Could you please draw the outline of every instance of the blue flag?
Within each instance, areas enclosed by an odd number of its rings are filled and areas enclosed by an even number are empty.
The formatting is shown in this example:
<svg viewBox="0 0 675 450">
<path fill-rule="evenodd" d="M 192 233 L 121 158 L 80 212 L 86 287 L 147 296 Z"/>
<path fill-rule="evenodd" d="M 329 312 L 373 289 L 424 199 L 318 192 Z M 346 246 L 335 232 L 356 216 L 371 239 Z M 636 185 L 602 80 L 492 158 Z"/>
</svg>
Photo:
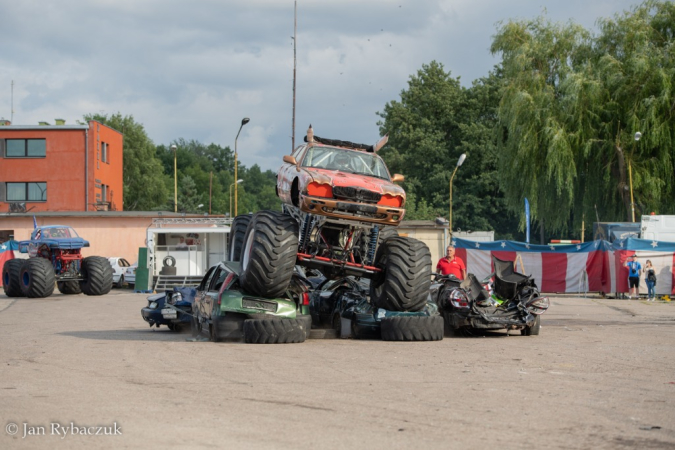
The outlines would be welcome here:
<svg viewBox="0 0 675 450">
<path fill-rule="evenodd" d="M 526 227 L 526 243 L 530 244 L 530 210 L 529 203 L 527 198 L 525 198 L 525 207 Z"/>
</svg>

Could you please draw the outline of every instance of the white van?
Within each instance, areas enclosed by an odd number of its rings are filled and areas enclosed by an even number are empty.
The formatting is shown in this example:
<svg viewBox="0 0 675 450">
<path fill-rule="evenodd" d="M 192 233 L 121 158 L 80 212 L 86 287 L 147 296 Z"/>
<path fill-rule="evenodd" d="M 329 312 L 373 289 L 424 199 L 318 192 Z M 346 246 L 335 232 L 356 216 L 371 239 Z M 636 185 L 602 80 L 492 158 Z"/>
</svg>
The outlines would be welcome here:
<svg viewBox="0 0 675 450">
<path fill-rule="evenodd" d="M 641 239 L 670 242 L 675 242 L 675 215 L 643 215 L 641 221 L 641 231 L 640 235 Z"/>
</svg>

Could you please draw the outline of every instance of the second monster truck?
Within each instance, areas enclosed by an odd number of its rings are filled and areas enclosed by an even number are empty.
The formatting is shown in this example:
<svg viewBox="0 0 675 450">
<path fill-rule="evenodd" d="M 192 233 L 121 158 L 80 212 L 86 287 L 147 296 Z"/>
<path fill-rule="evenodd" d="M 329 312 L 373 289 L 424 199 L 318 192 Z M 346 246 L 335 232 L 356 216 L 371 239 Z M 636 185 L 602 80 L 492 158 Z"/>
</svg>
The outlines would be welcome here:
<svg viewBox="0 0 675 450">
<path fill-rule="evenodd" d="M 403 181 L 404 177 L 398 174 L 390 175 L 384 162 L 376 153 L 386 142 L 386 137 L 373 146 L 315 137 L 310 125 L 304 144 L 296 148 L 290 157 L 285 155 L 277 176 L 277 194 L 283 203 L 283 212 L 267 211 L 235 217 L 230 234 L 230 259 L 242 263 L 241 283 L 245 290 L 258 296 L 277 297 L 285 292 L 296 264 L 320 270 L 328 279 L 351 275 L 370 279 L 370 298 L 374 306 L 393 311 L 419 311 L 424 307 L 430 287 L 431 258 L 428 247 L 418 240 L 398 236 L 395 227 L 399 225 L 405 214 L 405 190 L 394 183 Z"/>
</svg>

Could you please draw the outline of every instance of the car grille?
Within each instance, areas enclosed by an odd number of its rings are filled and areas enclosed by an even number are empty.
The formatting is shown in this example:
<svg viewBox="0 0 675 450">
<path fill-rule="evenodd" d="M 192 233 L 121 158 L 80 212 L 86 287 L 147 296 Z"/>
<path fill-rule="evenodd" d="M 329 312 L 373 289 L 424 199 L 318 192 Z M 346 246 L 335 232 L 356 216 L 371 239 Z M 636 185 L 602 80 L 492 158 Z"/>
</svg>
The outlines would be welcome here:
<svg viewBox="0 0 675 450">
<path fill-rule="evenodd" d="M 359 202 L 371 203 L 375 203 L 379 202 L 381 198 L 381 194 L 369 190 L 356 187 L 338 187 L 333 187 L 333 195 L 337 198 L 346 199 Z"/>
<path fill-rule="evenodd" d="M 248 298 L 244 297 L 242 300 L 242 305 L 244 308 L 262 310 L 264 311 L 275 312 L 277 311 L 277 303 L 273 302 L 264 301 L 259 299 L 252 298 Z"/>
</svg>

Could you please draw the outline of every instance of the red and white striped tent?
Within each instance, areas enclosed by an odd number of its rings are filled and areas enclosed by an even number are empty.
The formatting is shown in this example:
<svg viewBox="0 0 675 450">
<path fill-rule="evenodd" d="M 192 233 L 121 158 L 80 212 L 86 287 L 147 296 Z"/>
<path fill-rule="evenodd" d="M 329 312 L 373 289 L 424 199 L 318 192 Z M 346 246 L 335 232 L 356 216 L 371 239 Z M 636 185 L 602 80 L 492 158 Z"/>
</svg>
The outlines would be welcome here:
<svg viewBox="0 0 675 450">
<path fill-rule="evenodd" d="M 538 245 L 509 241 L 478 242 L 456 238 L 452 241 L 456 248 L 456 254 L 467 264 L 467 271 L 481 279 L 492 273 L 491 255 L 503 260 L 515 261 L 517 271 L 533 277 L 541 291 L 550 293 L 559 292 L 576 293 L 585 292 L 628 293 L 628 269 L 623 266 L 628 257 L 637 254 L 638 260 L 643 266 L 647 259 L 651 260 L 657 274 L 656 295 L 675 294 L 675 243 L 634 239 L 630 238 L 610 243 L 606 241 L 594 241 L 586 243 L 567 245 Z M 644 275 L 641 279 L 640 292 L 647 293 Z"/>
</svg>

